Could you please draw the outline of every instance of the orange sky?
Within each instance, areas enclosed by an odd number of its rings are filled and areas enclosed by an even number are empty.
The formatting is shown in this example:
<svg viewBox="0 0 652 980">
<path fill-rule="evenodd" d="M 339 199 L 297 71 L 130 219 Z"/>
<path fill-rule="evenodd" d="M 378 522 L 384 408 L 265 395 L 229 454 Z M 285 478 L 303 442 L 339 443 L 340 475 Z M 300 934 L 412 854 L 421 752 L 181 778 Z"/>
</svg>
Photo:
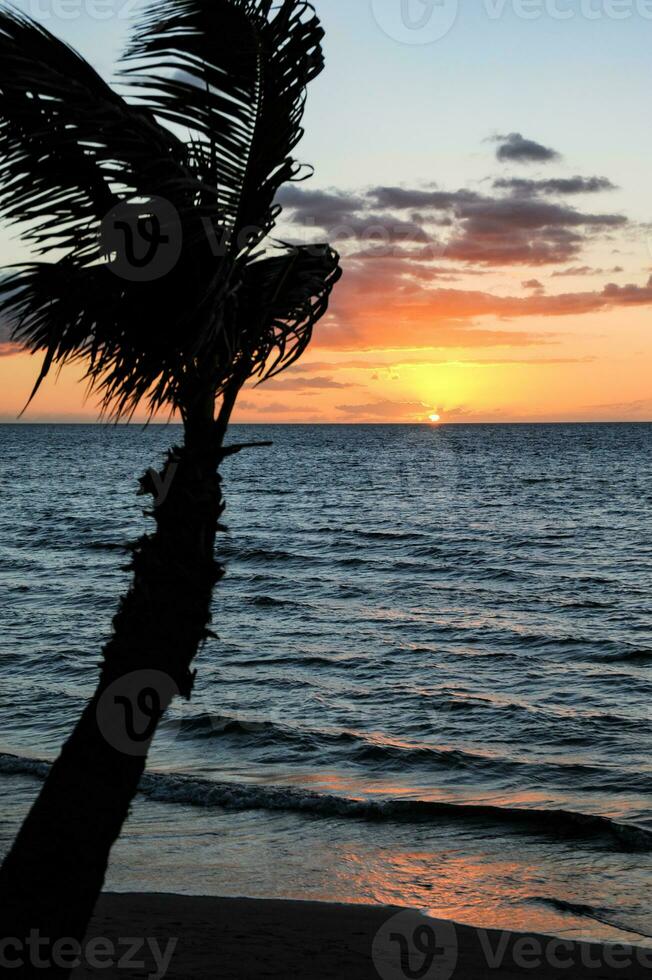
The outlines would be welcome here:
<svg viewBox="0 0 652 980">
<path fill-rule="evenodd" d="M 646 160 L 652 150 L 638 110 L 649 63 L 644 34 L 633 20 L 626 24 L 575 19 L 562 30 L 557 22 L 489 22 L 476 11 L 436 44 L 407 45 L 385 35 L 364 5 L 317 2 L 327 28 L 327 70 L 311 90 L 300 158 L 316 163 L 317 177 L 280 192 L 284 210 L 277 235 L 294 242 L 330 241 L 341 252 L 344 276 L 303 360 L 279 379 L 243 393 L 234 420 L 253 422 L 420 422 L 437 413 L 448 422 L 602 420 L 652 420 L 652 237 Z M 49 379 L 23 418 L 27 421 L 97 419 L 96 402 L 86 394 L 79 365 Z M 27 400 L 39 362 L 7 345 L 7 324 L 0 323 L 0 421 L 13 421 Z M 128 24 L 113 18 L 99 34 L 96 23 L 81 19 L 47 25 L 81 49 L 109 77 Z M 16 235 L 0 225 L 0 267 L 27 257 Z M 369 84 L 358 83 L 363 63 Z M 442 99 L 442 79 L 450 83 Z"/>
<path fill-rule="evenodd" d="M 554 320 L 552 324 L 539 317 L 520 322 L 514 332 L 526 331 L 541 339 L 523 346 L 520 342 L 489 347 L 393 348 L 342 351 L 319 347 L 319 339 L 302 363 L 277 380 L 243 393 L 235 421 L 339 421 L 402 422 L 423 421 L 436 411 L 447 421 L 594 420 L 652 420 L 652 345 L 649 327 L 650 309 L 638 308 Z M 58 379 L 49 379 L 24 417 L 25 421 L 58 420 L 94 420 L 97 414 L 93 397 L 85 401 L 85 387 L 80 381 L 80 367 L 65 369 Z M 12 421 L 23 406 L 35 376 L 38 361 L 25 353 L 0 358 L 0 419 Z M 505 323 L 496 325 L 502 332 L 511 329 Z M 496 324 L 489 321 L 486 329 L 494 331 Z"/>
<path fill-rule="evenodd" d="M 358 311 L 346 310 L 346 285 L 342 283 L 342 299 L 318 330 L 311 348 L 300 363 L 280 378 L 243 392 L 235 420 L 255 422 L 405 422 L 424 421 L 435 412 L 450 422 L 550 420 L 652 420 L 652 336 L 650 330 L 651 309 L 646 305 L 620 307 L 602 312 L 562 316 L 536 315 L 507 320 L 492 316 L 454 315 L 447 296 L 434 313 L 429 302 L 423 308 L 397 300 L 389 304 L 360 299 Z M 24 421 L 93 420 L 98 416 L 94 397 L 87 398 L 80 365 L 50 377 L 24 417 Z M 39 360 L 23 352 L 0 356 L 0 419 L 13 421 L 24 404 L 34 379 Z M 339 324 L 342 314 L 349 329 L 348 340 Z"/>
<path fill-rule="evenodd" d="M 234 419 L 246 422 L 426 422 L 435 413 L 448 422 L 652 420 L 652 254 L 647 229 L 619 207 L 618 188 L 606 178 L 573 176 L 559 160 L 500 166 L 493 148 L 486 150 L 487 177 L 449 191 L 427 182 L 351 189 L 299 186 L 282 192 L 283 215 L 278 233 L 291 242 L 330 241 L 341 251 L 344 276 L 303 360 L 280 378 L 243 392 Z M 96 401 L 87 397 L 79 365 L 49 379 L 25 415 L 25 421 L 97 419 Z M 37 360 L 0 342 L 0 420 L 15 420 L 27 398 L 38 368 Z M 0 259 L 16 257 L 17 243 L 0 235 Z"/>
</svg>

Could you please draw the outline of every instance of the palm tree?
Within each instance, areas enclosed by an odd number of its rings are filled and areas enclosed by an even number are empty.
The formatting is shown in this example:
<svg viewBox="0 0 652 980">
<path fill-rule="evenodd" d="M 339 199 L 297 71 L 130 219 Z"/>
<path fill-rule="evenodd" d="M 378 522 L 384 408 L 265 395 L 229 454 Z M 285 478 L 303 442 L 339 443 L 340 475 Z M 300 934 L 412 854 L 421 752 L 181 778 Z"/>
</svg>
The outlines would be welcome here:
<svg viewBox="0 0 652 980">
<path fill-rule="evenodd" d="M 224 572 L 213 556 L 223 505 L 218 466 L 228 453 L 223 440 L 238 393 L 249 378 L 265 380 L 300 357 L 340 275 L 338 255 L 327 246 L 291 247 L 269 238 L 280 210 L 274 203 L 279 186 L 302 175 L 291 154 L 299 139 L 307 84 L 322 71 L 322 29 L 310 4 L 297 0 L 203 0 L 168 0 L 151 5 L 131 41 L 121 70 L 127 95 L 116 94 L 76 52 L 29 18 L 14 11 L 0 11 L 0 217 L 21 224 L 38 261 L 14 267 L 0 289 L 0 310 L 12 317 L 13 338 L 44 359 L 32 396 L 53 366 L 82 361 L 91 390 L 99 393 L 103 415 L 125 420 L 144 402 L 150 412 L 176 411 L 183 422 L 184 444 L 170 450 L 161 472 L 142 477 L 140 492 L 153 495 L 155 529 L 133 547 L 133 581 L 113 620 L 113 632 L 103 651 L 98 688 L 56 761 L 0 872 L 0 935 L 21 937 L 36 929 L 45 937 L 82 939 L 104 879 L 110 850 L 121 830 L 139 782 L 156 726 L 175 694 L 190 697 L 193 684 L 192 661 L 207 636 L 213 587 Z"/>
</svg>

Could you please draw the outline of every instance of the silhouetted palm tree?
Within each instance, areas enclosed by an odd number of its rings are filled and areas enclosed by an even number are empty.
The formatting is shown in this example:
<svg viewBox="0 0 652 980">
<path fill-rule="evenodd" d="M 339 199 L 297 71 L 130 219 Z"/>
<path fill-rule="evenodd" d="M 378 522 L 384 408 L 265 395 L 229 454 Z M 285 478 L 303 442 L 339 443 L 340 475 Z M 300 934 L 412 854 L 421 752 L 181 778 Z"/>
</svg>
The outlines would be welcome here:
<svg viewBox="0 0 652 980">
<path fill-rule="evenodd" d="M 184 446 L 171 450 L 161 473 L 143 476 L 140 490 L 154 496 L 155 533 L 140 540 L 133 551 L 133 584 L 121 603 L 102 659 L 99 686 L 48 778 L 0 871 L 0 935 L 24 936 L 33 927 L 44 936 L 82 938 L 103 881 L 109 855 L 137 789 L 154 729 L 176 691 L 189 698 L 193 684 L 192 660 L 208 633 L 212 590 L 224 571 L 213 558 L 222 505 L 218 464 L 228 452 L 222 441 L 239 391 L 247 379 L 274 375 L 300 357 L 340 275 L 337 254 L 327 246 L 296 248 L 269 241 L 279 210 L 273 203 L 280 185 L 301 175 L 290 154 L 300 138 L 306 86 L 322 70 L 321 28 L 311 6 L 298 0 L 167 0 L 152 4 L 132 40 L 123 65 L 125 98 L 113 91 L 78 54 L 39 25 L 16 12 L 0 12 L 0 216 L 24 225 L 24 236 L 43 260 L 14 268 L 2 288 L 1 308 L 13 318 L 13 338 L 45 357 L 35 390 L 53 366 L 79 360 L 107 415 L 125 419 L 144 401 L 151 411 L 176 410 L 184 423 Z"/>
</svg>

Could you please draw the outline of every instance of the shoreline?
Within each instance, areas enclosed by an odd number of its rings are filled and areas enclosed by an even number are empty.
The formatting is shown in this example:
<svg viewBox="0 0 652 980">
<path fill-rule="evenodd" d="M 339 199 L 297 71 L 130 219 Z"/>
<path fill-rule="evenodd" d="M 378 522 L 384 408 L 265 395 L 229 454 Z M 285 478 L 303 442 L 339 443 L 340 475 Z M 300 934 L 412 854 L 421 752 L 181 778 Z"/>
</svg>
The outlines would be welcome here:
<svg viewBox="0 0 652 980">
<path fill-rule="evenodd" d="M 89 964 L 73 970 L 74 980 L 100 976 L 208 980 L 257 980 L 264 977 L 291 980 L 403 980 L 417 975 L 424 980 L 486 980 L 489 976 L 509 980 L 522 977 L 614 980 L 649 980 L 652 969 L 652 950 L 623 944 L 580 943 L 533 933 L 483 930 L 429 918 L 414 910 L 386 907 L 240 898 L 220 898 L 151 893 L 106 893 L 101 897 L 83 948 Z"/>
</svg>

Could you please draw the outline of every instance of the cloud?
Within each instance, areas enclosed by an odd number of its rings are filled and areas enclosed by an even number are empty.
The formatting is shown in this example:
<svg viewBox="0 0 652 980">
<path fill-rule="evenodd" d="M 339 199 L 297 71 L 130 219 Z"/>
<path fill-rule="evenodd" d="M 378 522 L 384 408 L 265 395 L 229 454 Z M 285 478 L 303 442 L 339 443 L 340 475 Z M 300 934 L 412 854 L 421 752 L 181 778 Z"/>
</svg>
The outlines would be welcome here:
<svg viewBox="0 0 652 980">
<path fill-rule="evenodd" d="M 347 192 L 336 190 L 327 191 L 316 189 L 307 189 L 291 183 L 286 185 L 278 192 L 277 201 L 282 207 L 295 211 L 295 220 L 304 223 L 311 222 L 321 227 L 326 227 L 345 222 L 354 213 L 365 208 L 365 198 Z"/>
<path fill-rule="evenodd" d="M 556 366 L 567 364 L 586 364 L 596 361 L 595 356 L 545 356 L 537 355 L 521 357 L 492 357 L 481 358 L 469 356 L 463 358 L 447 356 L 435 357 L 426 347 L 419 357 L 411 353 L 401 354 L 394 351 L 387 351 L 388 360 L 380 360 L 378 356 L 379 352 L 375 352 L 376 356 L 359 357 L 354 359 L 325 362 L 320 362 L 324 369 L 343 371 L 391 372 L 408 368 L 449 366 L 478 368 L 515 365 Z"/>
<path fill-rule="evenodd" d="M 537 279 L 531 279 L 523 282 L 522 285 L 524 289 L 532 290 L 539 293 L 543 293 L 545 289 L 544 285 Z"/>
<path fill-rule="evenodd" d="M 643 420 L 648 421 L 652 420 L 652 397 L 648 397 L 642 399 L 595 405 L 591 405 L 580 411 L 587 414 L 591 417 L 595 417 L 595 415 L 605 415 L 611 418 L 618 416 L 627 419 Z"/>
<path fill-rule="evenodd" d="M 298 415 L 305 416 L 308 414 L 314 414 L 312 406 L 306 405 L 290 405 L 278 402 L 266 402 L 264 401 L 256 402 L 248 400 L 241 400 L 236 404 L 239 411 L 251 412 L 259 414 L 284 415 Z"/>
<path fill-rule="evenodd" d="M 512 133 L 507 135 L 493 137 L 494 141 L 499 144 L 496 153 L 496 158 L 501 162 L 532 163 L 545 163 L 560 160 L 560 153 L 537 142 L 526 138 L 519 133 Z"/>
<path fill-rule="evenodd" d="M 289 183 L 277 195 L 277 202 L 291 213 L 292 222 L 306 229 L 317 228 L 327 229 L 329 241 L 348 241 L 356 239 L 362 242 L 378 240 L 382 243 L 403 241 L 427 243 L 430 237 L 416 220 L 407 221 L 402 217 L 377 211 L 371 206 L 370 195 L 335 190 L 305 190 Z"/>
<path fill-rule="evenodd" d="M 594 268 L 586 266 L 573 267 L 556 271 L 552 273 L 552 278 L 556 278 L 582 276 L 588 276 L 608 274 L 616 274 L 624 272 L 623 267 L 617 266 L 607 270 L 600 268 Z"/>
<path fill-rule="evenodd" d="M 652 304 L 652 282 L 619 286 L 612 282 L 601 290 L 565 291 L 557 295 L 547 292 L 541 277 L 532 274 L 546 266 L 558 267 L 552 276 L 595 275 L 606 273 L 581 262 L 585 248 L 598 246 L 613 248 L 630 223 L 624 214 L 573 206 L 567 198 L 574 194 L 595 194 L 615 188 L 609 178 L 601 176 L 531 179 L 500 177 L 489 191 L 465 188 L 449 190 L 428 182 L 417 186 L 378 185 L 356 190 L 329 189 L 307 191 L 297 185 L 286 189 L 278 198 L 287 209 L 290 229 L 319 227 L 342 250 L 345 275 L 334 294 L 330 309 L 315 332 L 314 346 L 331 351 L 523 347 L 555 344 L 560 339 L 549 330 L 518 328 L 518 322 L 528 317 L 543 318 L 586 315 L 623 307 Z M 546 162 L 559 157 L 556 151 L 514 133 L 496 139 L 499 158 L 526 162 Z M 520 266 L 525 266 L 520 295 L 477 289 L 469 277 Z M 287 390 L 307 390 L 293 379 L 284 381 Z M 623 271 L 620 266 L 605 271 L 610 275 Z"/>
<path fill-rule="evenodd" d="M 485 199 L 459 208 L 457 229 L 446 245 L 446 257 L 453 260 L 493 265 L 525 264 L 534 266 L 564 262 L 580 253 L 587 239 L 595 234 L 624 227 L 628 220 L 619 214 L 586 213 L 562 204 L 536 199 L 509 198 Z"/>
<path fill-rule="evenodd" d="M 404 283 L 409 271 L 378 277 L 370 276 L 370 270 L 364 267 L 357 270 L 351 269 L 341 284 L 331 312 L 315 333 L 314 347 L 344 350 L 360 350 L 438 348 L 523 347 L 554 343 L 556 339 L 547 333 L 506 328 L 502 325 L 478 323 L 481 317 L 515 321 L 527 317 L 559 317 L 601 313 L 618 308 L 652 306 L 652 277 L 645 286 L 609 284 L 599 291 L 568 292 L 555 295 L 536 293 L 525 296 L 501 295 L 484 291 L 434 287 L 418 282 Z"/>
<path fill-rule="evenodd" d="M 352 419 L 371 420 L 413 421 L 424 418 L 433 410 L 433 406 L 429 407 L 422 402 L 412 401 L 377 400 L 369 403 L 357 405 L 343 405 L 337 406 L 337 411 Z"/>
<path fill-rule="evenodd" d="M 343 414 L 348 421 L 371 422 L 378 422 L 389 421 L 397 423 L 406 422 L 427 422 L 431 414 L 435 412 L 441 416 L 445 416 L 447 421 L 462 420 L 472 413 L 467 405 L 450 406 L 429 404 L 420 401 L 380 399 L 366 404 L 337 406 L 337 411 Z"/>
<path fill-rule="evenodd" d="M 397 245 L 375 245 L 363 248 L 347 254 L 346 258 L 347 262 L 354 260 L 388 260 L 392 262 L 399 260 L 406 261 L 411 260 L 414 269 L 422 268 L 426 270 L 429 278 L 445 278 L 450 280 L 460 274 L 467 275 L 487 275 L 487 270 L 480 269 L 476 270 L 462 266 L 442 265 L 437 266 L 432 264 L 433 260 L 445 258 L 442 254 L 445 246 L 432 243 L 428 245 L 408 247 Z"/>
<path fill-rule="evenodd" d="M 540 266 L 565 263 L 578 258 L 586 244 L 628 226 L 627 218 L 620 214 L 583 211 L 556 200 L 548 200 L 540 193 L 484 195 L 464 189 L 450 192 L 427 188 L 408 188 L 383 185 L 350 194 L 333 190 L 317 192 L 291 188 L 290 214 L 294 229 L 314 229 L 317 222 L 330 242 L 346 244 L 359 243 L 352 253 L 357 258 L 381 259 L 390 257 L 423 262 L 456 262 L 466 264 L 475 274 L 484 267 L 518 265 Z M 449 276 L 459 270 L 449 270 Z"/>
<path fill-rule="evenodd" d="M 496 189 L 505 190 L 518 196 L 592 194 L 616 190 L 616 186 L 607 177 L 592 177 L 586 178 L 579 176 L 569 178 L 557 178 L 537 180 L 533 180 L 518 178 L 501 178 L 494 181 L 492 186 Z"/>
<path fill-rule="evenodd" d="M 404 210 L 418 208 L 439 211 L 450 211 L 461 206 L 481 201 L 483 197 L 476 192 L 464 189 L 451 192 L 436 190 L 413 188 L 414 189 L 392 186 L 378 186 L 368 191 L 368 197 L 372 199 L 377 206 L 398 210 Z"/>
<path fill-rule="evenodd" d="M 363 242 L 375 242 L 389 244 L 408 242 L 413 242 L 425 244 L 431 241 L 431 237 L 422 225 L 415 221 L 406 221 L 394 215 L 369 211 L 362 215 L 351 215 L 345 220 L 328 228 L 328 239 L 334 242 L 358 241 Z"/>
<path fill-rule="evenodd" d="M 268 391 L 272 390 L 277 391 L 302 391 L 336 389 L 343 389 L 357 386 L 353 384 L 339 382 L 327 377 L 321 377 L 293 378 L 289 377 L 278 380 L 273 379 L 265 383 L 261 387 L 262 390 Z"/>
</svg>

